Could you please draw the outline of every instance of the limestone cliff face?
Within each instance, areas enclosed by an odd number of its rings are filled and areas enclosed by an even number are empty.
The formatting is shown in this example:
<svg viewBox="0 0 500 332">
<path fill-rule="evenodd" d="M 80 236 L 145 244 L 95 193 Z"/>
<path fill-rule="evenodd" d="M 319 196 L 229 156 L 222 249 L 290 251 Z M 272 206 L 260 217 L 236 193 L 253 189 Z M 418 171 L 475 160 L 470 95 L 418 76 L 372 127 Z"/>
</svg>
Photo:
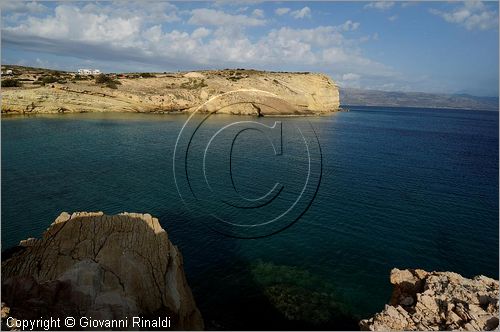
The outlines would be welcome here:
<svg viewBox="0 0 500 332">
<path fill-rule="evenodd" d="M 43 86 L 25 83 L 22 88 L 2 88 L 2 113 L 23 114 L 48 113 L 109 112 L 143 112 L 148 113 L 191 112 L 196 110 L 205 103 L 222 94 L 231 93 L 223 99 L 226 107 L 217 107 L 217 113 L 256 115 L 310 115 L 330 113 L 339 110 L 339 90 L 333 81 L 326 75 L 313 73 L 299 73 L 267 72 L 251 70 L 221 70 L 180 73 L 158 74 L 154 77 L 140 78 L 131 78 L 117 77 L 118 88 L 114 89 L 96 84 L 93 80 L 73 80 L 71 74 L 66 73 L 65 83 L 54 83 Z M 202 106 L 201 110 L 206 112 L 214 109 L 220 99 L 216 99 L 209 105 Z"/>
<path fill-rule="evenodd" d="M 474 331 L 499 329 L 499 281 L 483 276 L 478 276 L 473 279 L 467 279 L 456 273 L 448 272 L 427 272 L 423 270 L 404 270 L 392 269 L 390 280 L 394 287 L 392 297 L 389 305 L 381 312 L 369 319 L 361 320 L 360 325 L 362 330 L 384 331 L 395 330 L 461 330 Z"/>
<path fill-rule="evenodd" d="M 93 213 L 78 212 L 71 215 L 63 212 L 46 231 L 41 239 L 30 239 L 20 242 L 20 250 L 2 263 L 2 301 L 9 307 L 11 316 L 21 319 L 38 318 L 42 316 L 62 317 L 67 316 L 79 317 L 84 316 L 99 319 L 121 319 L 134 316 L 155 317 L 170 317 L 173 329 L 203 329 L 203 321 L 185 278 L 181 253 L 169 240 L 157 219 L 148 214 L 125 213 L 111 216 L 105 215 L 101 212 Z"/>
</svg>

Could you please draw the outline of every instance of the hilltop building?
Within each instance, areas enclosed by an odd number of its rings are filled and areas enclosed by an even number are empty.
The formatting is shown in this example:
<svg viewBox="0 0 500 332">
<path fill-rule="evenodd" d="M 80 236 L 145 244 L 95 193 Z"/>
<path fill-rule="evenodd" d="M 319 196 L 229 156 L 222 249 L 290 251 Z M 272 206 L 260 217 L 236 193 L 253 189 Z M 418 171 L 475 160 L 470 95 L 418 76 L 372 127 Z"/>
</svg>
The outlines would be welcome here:
<svg viewBox="0 0 500 332">
<path fill-rule="evenodd" d="M 81 75 L 96 75 L 101 74 L 101 71 L 98 69 L 78 69 L 78 74 Z"/>
</svg>

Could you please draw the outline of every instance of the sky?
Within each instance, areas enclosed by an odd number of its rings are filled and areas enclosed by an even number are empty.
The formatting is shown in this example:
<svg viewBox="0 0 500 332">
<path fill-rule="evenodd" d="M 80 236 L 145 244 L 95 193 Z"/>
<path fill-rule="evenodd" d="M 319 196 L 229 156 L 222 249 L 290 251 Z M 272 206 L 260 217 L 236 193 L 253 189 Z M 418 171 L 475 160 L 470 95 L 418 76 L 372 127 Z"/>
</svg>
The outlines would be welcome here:
<svg viewBox="0 0 500 332">
<path fill-rule="evenodd" d="M 180 71 L 202 69 L 242 68 L 281 71 L 305 71 L 326 73 L 342 87 L 396 91 L 413 91 L 437 93 L 463 93 L 481 96 L 498 96 L 499 84 L 499 51 L 498 2 L 477 1 L 409 2 L 398 1 L 356 2 L 325 1 L 319 2 L 300 2 L 244 0 L 236 2 L 224 1 L 202 2 L 135 2 L 131 1 L 83 2 L 67 1 L 39 2 L 1 1 L 1 64 L 15 64 L 75 71 L 81 68 L 95 68 L 105 72 Z"/>
</svg>

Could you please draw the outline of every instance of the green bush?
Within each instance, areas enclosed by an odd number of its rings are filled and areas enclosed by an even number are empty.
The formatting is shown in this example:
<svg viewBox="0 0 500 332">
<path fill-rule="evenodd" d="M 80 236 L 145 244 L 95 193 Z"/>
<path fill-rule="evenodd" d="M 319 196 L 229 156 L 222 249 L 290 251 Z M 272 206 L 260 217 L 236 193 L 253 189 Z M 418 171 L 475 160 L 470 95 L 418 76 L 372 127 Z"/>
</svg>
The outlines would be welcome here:
<svg viewBox="0 0 500 332">
<path fill-rule="evenodd" d="M 117 85 L 121 85 L 121 83 L 119 81 L 112 78 L 104 74 L 99 74 L 96 78 L 95 82 L 97 83 L 95 84 L 103 84 L 107 87 L 113 89 L 117 89 Z"/>
<path fill-rule="evenodd" d="M 6 79 L 1 81 L 1 87 L 20 87 L 22 86 L 20 82 L 18 80 L 14 79 Z"/>
<path fill-rule="evenodd" d="M 147 78 L 156 77 L 154 74 L 148 73 L 141 73 L 140 76 L 144 78 Z"/>
<path fill-rule="evenodd" d="M 40 77 L 36 80 L 44 84 L 54 83 L 58 81 L 59 79 L 58 77 L 50 76 L 44 76 Z"/>
<path fill-rule="evenodd" d="M 107 82 L 106 85 L 108 88 L 114 89 L 117 89 L 117 85 L 116 82 L 112 81 L 109 82 Z"/>
<path fill-rule="evenodd" d="M 113 79 L 104 74 L 99 74 L 96 78 L 95 80 L 96 84 L 105 84 L 109 82 L 113 81 Z"/>
<path fill-rule="evenodd" d="M 206 84 L 204 79 L 199 80 L 190 78 L 188 82 L 185 82 L 180 85 L 180 88 L 185 89 L 197 89 L 209 86 Z"/>
<path fill-rule="evenodd" d="M 74 77 L 74 80 L 88 80 L 88 77 L 79 75 L 80 74 L 76 74 Z"/>
</svg>

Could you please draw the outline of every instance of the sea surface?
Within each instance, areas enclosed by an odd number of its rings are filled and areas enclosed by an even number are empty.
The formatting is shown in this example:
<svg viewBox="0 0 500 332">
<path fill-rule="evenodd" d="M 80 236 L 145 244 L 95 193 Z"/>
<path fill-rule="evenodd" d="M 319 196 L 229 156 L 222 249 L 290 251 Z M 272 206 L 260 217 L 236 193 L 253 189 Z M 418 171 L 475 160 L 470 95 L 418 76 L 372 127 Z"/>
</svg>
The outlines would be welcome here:
<svg viewBox="0 0 500 332">
<path fill-rule="evenodd" d="M 351 107 L 349 112 L 336 113 L 330 116 L 299 118 L 263 118 L 216 115 L 209 117 L 195 116 L 189 121 L 201 124 L 197 133 L 178 135 L 188 119 L 186 115 L 105 114 L 78 114 L 1 117 L 1 183 L 1 226 L 2 250 L 15 245 L 22 239 L 41 236 L 43 232 L 62 211 L 147 212 L 157 217 L 183 255 L 188 280 L 207 326 L 218 329 L 356 328 L 356 321 L 383 309 L 391 294 L 389 274 L 393 267 L 457 272 L 467 277 L 483 274 L 498 279 L 499 263 L 498 112 L 407 108 Z M 275 186 L 282 189 L 271 203 L 252 208 L 235 207 L 238 200 L 253 204 Z M 235 140 L 230 139 L 233 132 L 225 131 L 226 137 L 213 135 L 221 128 L 239 121 L 243 127 L 251 122 L 252 130 L 241 131 Z M 266 222 L 291 207 L 298 195 L 305 200 L 295 207 L 304 214 L 287 215 L 275 222 Z M 183 141 L 191 139 L 189 154 L 183 154 Z M 194 198 L 195 204 L 187 205 L 182 201 Z M 183 185 L 189 175 L 189 192 Z M 280 122 L 283 135 L 275 134 Z M 301 194 L 308 178 L 311 185 Z"/>
</svg>

